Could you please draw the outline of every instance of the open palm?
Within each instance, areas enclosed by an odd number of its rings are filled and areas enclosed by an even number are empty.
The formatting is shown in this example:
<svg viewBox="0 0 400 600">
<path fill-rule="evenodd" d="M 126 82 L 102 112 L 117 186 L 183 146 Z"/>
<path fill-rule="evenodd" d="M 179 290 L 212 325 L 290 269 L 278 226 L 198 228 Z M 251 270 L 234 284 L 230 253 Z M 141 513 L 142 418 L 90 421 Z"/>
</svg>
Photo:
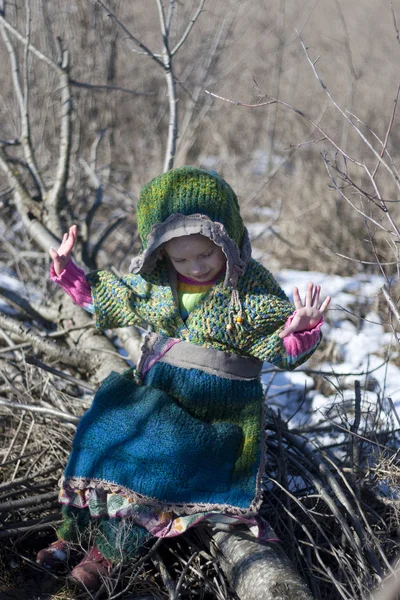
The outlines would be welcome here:
<svg viewBox="0 0 400 600">
<path fill-rule="evenodd" d="M 50 248 L 49 253 L 53 261 L 54 265 L 54 269 L 57 276 L 59 276 L 65 268 L 68 263 L 70 259 L 70 256 L 75 245 L 77 236 L 77 225 L 72 225 L 67 233 L 64 234 L 62 241 L 58 249 Z"/>
<path fill-rule="evenodd" d="M 307 287 L 306 297 L 303 304 L 297 287 L 294 288 L 293 293 L 294 304 L 296 309 L 296 312 L 289 326 L 284 331 L 279 334 L 279 337 L 284 338 L 292 333 L 300 331 L 313 329 L 320 321 L 331 300 L 329 296 L 320 304 L 320 299 L 321 287 L 310 282 Z"/>
</svg>

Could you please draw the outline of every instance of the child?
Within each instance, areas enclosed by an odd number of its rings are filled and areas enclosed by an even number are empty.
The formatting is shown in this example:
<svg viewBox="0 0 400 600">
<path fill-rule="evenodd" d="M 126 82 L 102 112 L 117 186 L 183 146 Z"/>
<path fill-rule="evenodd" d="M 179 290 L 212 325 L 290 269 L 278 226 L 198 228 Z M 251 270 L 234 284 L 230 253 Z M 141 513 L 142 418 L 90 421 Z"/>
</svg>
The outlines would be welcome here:
<svg viewBox="0 0 400 600">
<path fill-rule="evenodd" d="M 137 223 L 143 250 L 131 263 L 131 273 L 121 278 L 102 270 L 86 275 L 70 259 L 78 231 L 74 225 L 65 236 L 58 251 L 51 249 L 51 277 L 80 305 L 94 313 L 98 329 L 139 325 L 149 329 L 137 367 L 123 374 L 112 373 L 99 388 L 92 405 L 80 421 L 62 483 L 60 495 L 64 519 L 56 542 L 38 554 L 38 562 L 52 568 L 80 559 L 78 540 L 87 533 L 90 520 L 97 519 L 92 548 L 70 575 L 85 588 L 96 590 L 114 562 L 134 556 L 150 536 L 172 537 L 201 522 L 223 525 L 246 524 L 259 538 L 268 539 L 268 526 L 256 515 L 262 499 L 261 477 L 264 471 L 264 450 L 263 393 L 260 377 L 263 360 L 285 369 L 294 369 L 310 357 L 320 342 L 320 330 L 330 297 L 320 304 L 320 288 L 309 283 L 304 305 L 295 287 L 293 307 L 270 273 L 251 257 L 251 245 L 239 211 L 238 199 L 229 185 L 216 173 L 185 166 L 160 175 L 143 188 L 137 208 Z"/>
</svg>

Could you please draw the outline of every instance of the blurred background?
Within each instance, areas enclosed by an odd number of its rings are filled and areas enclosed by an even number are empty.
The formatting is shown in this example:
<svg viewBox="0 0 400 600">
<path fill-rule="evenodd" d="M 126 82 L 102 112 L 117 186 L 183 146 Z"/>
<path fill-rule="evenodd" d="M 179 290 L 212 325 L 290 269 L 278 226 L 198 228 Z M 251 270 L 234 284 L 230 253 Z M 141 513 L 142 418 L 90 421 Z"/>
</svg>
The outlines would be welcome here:
<svg viewBox="0 0 400 600">
<path fill-rule="evenodd" d="M 315 76 L 299 36 L 334 100 L 355 122 L 379 152 L 388 130 L 400 77 L 399 66 L 400 46 L 395 15 L 400 19 L 400 3 L 381 0 L 206 0 L 192 30 L 173 58 L 178 113 L 178 137 L 174 166 L 191 165 L 218 170 L 236 190 L 254 242 L 256 256 L 273 269 L 285 267 L 351 274 L 363 270 L 374 270 L 376 261 L 365 228 L 365 217 L 357 212 L 359 208 L 379 221 L 387 219 L 381 210 L 351 190 L 350 198 L 357 210 L 330 187 L 332 183 L 321 155 L 327 152 L 329 161 L 334 164 L 336 148 L 324 137 L 329 136 L 342 151 L 373 170 L 377 159 L 348 121 L 331 102 Z M 105 191 L 102 207 L 94 226 L 98 240 L 107 223 L 119 220 L 105 253 L 98 254 L 101 266 L 112 264 L 126 270 L 135 230 L 134 209 L 141 186 L 163 170 L 170 114 L 164 70 L 131 39 L 132 34 L 155 54 L 163 52 L 157 2 L 110 0 L 107 6 L 121 22 L 117 23 L 98 1 L 31 0 L 31 44 L 57 63 L 61 47 L 69 50 L 73 85 L 73 128 L 68 193 L 75 220 L 83 219 L 94 200 L 82 162 L 92 163 Z M 59 137 L 59 81 L 50 67 L 31 54 L 29 60 L 31 135 L 42 175 L 49 186 L 55 177 Z M 0 138 L 7 140 L 19 137 L 20 119 L 12 81 L 12 71 L 6 45 L 0 44 Z M 173 3 L 169 47 L 178 43 L 200 4 L 187 0 Z M 26 28 L 26 2 L 5 3 L 7 21 L 23 33 Z M 397 186 L 383 167 L 375 177 L 383 199 L 396 200 Z M 375 231 L 374 248 L 381 262 L 393 260 L 393 247 Z M 234 105 L 208 95 L 205 90 L 236 102 L 255 105 L 273 97 L 304 113 L 276 103 L 252 108 Z M 398 156 L 398 118 L 394 115 L 387 146 L 395 163 Z M 349 162 L 344 166 L 359 186 L 371 187 L 363 170 Z M 1 211 L 6 217 L 9 185 L 0 170 Z M 117 86 L 127 91 L 84 86 Z M 3 236 L 10 241 L 14 233 L 7 227 Z M 23 44 L 17 44 L 17 52 L 22 58 Z M 309 118 L 324 131 L 318 131 Z M 389 205 L 396 215 L 396 204 Z"/>
</svg>

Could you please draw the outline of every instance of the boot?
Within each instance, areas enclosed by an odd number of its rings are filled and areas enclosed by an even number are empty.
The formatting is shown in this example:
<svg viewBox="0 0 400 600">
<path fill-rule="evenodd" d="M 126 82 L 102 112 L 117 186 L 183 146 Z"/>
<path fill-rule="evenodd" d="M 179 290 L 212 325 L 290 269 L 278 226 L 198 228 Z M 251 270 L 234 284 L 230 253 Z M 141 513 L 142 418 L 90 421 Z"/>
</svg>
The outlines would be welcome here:
<svg viewBox="0 0 400 600">
<path fill-rule="evenodd" d="M 105 578 L 110 575 L 111 568 L 111 564 L 101 553 L 96 546 L 93 546 L 86 556 L 81 561 L 70 573 L 71 580 L 85 590 L 96 591 L 100 588 Z"/>
<path fill-rule="evenodd" d="M 37 555 L 36 562 L 42 566 L 52 571 L 59 572 L 65 571 L 75 564 L 79 561 L 83 553 L 80 549 L 69 542 L 59 539 L 46 548 L 39 551 Z"/>
</svg>

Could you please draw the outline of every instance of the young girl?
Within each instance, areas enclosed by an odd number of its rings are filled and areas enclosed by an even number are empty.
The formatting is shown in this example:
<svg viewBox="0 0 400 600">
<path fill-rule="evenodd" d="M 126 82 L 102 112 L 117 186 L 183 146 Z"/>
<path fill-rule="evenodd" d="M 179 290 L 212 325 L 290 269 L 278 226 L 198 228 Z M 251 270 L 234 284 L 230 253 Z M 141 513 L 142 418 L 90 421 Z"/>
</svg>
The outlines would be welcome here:
<svg viewBox="0 0 400 600">
<path fill-rule="evenodd" d="M 264 471 L 263 391 L 259 375 L 264 360 L 284 369 L 294 369 L 310 357 L 320 342 L 323 314 L 330 301 L 329 297 L 320 305 L 320 288 L 309 283 L 304 305 L 295 287 L 294 308 L 271 274 L 252 258 L 249 238 L 240 215 L 237 197 L 231 187 L 216 173 L 185 166 L 160 175 L 143 188 L 137 208 L 137 223 L 143 250 L 131 263 L 131 273 L 121 278 L 102 270 L 85 275 L 70 259 L 78 231 L 74 225 L 65 236 L 58 251 L 51 249 L 51 278 L 80 305 L 94 313 L 97 327 L 102 329 L 139 325 L 148 329 L 137 366 L 123 374 L 112 373 L 98 390 L 91 406 L 79 423 L 60 492 L 64 521 L 58 532 L 58 541 L 39 553 L 37 561 L 52 569 L 83 558 L 70 574 L 78 583 L 94 591 L 113 563 L 134 556 L 150 536 L 172 537 L 201 522 L 223 525 L 246 524 L 261 540 L 270 538 L 267 525 L 256 515 L 262 499 L 261 479 Z M 92 550 L 82 558 L 78 542 L 90 531 Z M 88 528 L 96 518 L 96 530 Z"/>
</svg>

